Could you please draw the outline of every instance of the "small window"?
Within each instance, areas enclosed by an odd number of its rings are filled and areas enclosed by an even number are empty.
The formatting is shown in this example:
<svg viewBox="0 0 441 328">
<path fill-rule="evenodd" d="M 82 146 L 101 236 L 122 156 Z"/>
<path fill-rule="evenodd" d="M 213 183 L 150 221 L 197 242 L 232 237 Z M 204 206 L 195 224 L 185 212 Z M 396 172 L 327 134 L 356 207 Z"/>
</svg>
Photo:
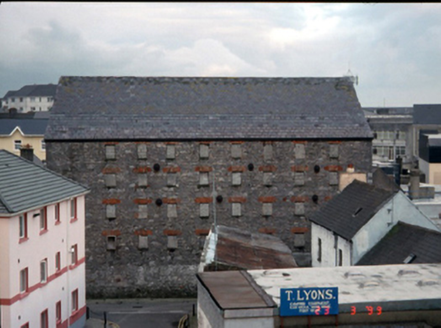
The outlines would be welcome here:
<svg viewBox="0 0 441 328">
<path fill-rule="evenodd" d="M 46 208 L 44 208 L 40 210 L 40 231 L 44 231 L 47 230 L 47 212 Z"/>
<path fill-rule="evenodd" d="M 199 186 L 208 186 L 209 184 L 209 173 L 207 172 L 200 172 L 199 175 Z"/>
<path fill-rule="evenodd" d="M 54 214 L 55 224 L 57 224 L 61 222 L 60 211 L 60 204 L 55 204 L 54 209 Z"/>
<path fill-rule="evenodd" d="M 294 150 L 295 154 L 295 158 L 298 159 L 305 159 L 305 145 L 303 144 L 295 144 L 295 148 Z"/>
<path fill-rule="evenodd" d="M 147 174 L 143 173 L 139 173 L 138 176 L 138 187 L 141 188 L 146 188 L 148 185 L 148 181 Z"/>
<path fill-rule="evenodd" d="M 137 152 L 138 158 L 139 160 L 143 160 L 147 159 L 147 145 L 145 144 L 138 144 L 137 148 Z"/>
<path fill-rule="evenodd" d="M 19 100 L 21 102 L 23 102 L 23 97 L 20 97 Z"/>
<path fill-rule="evenodd" d="M 62 314 L 61 301 L 58 301 L 56 304 L 55 313 L 56 323 L 59 324 L 61 323 L 62 319 Z"/>
<path fill-rule="evenodd" d="M 78 311 L 79 305 L 78 289 L 77 289 L 72 292 L 72 312 L 74 312 Z"/>
<path fill-rule="evenodd" d="M 240 186 L 241 184 L 241 172 L 233 172 L 232 175 L 232 185 L 235 186 Z"/>
<path fill-rule="evenodd" d="M 303 202 L 296 202 L 294 206 L 294 214 L 297 216 L 301 216 L 305 214 L 305 207 Z"/>
<path fill-rule="evenodd" d="M 295 172 L 294 175 L 294 185 L 297 186 L 301 186 L 305 185 L 305 176 L 304 172 Z"/>
<path fill-rule="evenodd" d="M 173 251 L 178 248 L 178 241 L 177 236 L 167 236 L 167 249 L 171 251 Z"/>
<path fill-rule="evenodd" d="M 305 234 L 303 233 L 295 233 L 294 236 L 294 247 L 301 248 L 303 248 L 305 245 Z"/>
<path fill-rule="evenodd" d="M 176 155 L 175 145 L 167 145 L 166 148 L 166 159 L 169 160 L 174 160 Z"/>
<path fill-rule="evenodd" d="M 342 266 L 343 264 L 343 253 L 341 249 L 339 249 L 338 252 L 338 266 Z"/>
<path fill-rule="evenodd" d="M 27 292 L 28 290 L 28 268 L 26 268 L 20 271 L 20 292 L 23 293 Z"/>
<path fill-rule="evenodd" d="M 273 214 L 273 204 L 271 203 L 263 203 L 262 206 L 262 215 L 266 217 L 274 215 Z"/>
<path fill-rule="evenodd" d="M 40 282 L 42 283 L 46 283 L 47 281 L 47 261 L 46 259 L 40 262 Z"/>
<path fill-rule="evenodd" d="M 209 157 L 209 145 L 205 144 L 200 144 L 199 149 L 200 160 L 201 159 L 208 159 Z"/>
<path fill-rule="evenodd" d="M 46 151 L 46 145 L 45 140 L 41 140 L 41 149 L 42 151 Z"/>
<path fill-rule="evenodd" d="M 70 213 L 71 219 L 73 219 L 77 218 L 77 199 L 75 198 L 73 199 L 71 199 L 70 204 Z"/>
<path fill-rule="evenodd" d="M 27 238 L 27 215 L 25 214 L 19 216 L 19 235 L 20 239 L 25 238 Z"/>
<path fill-rule="evenodd" d="M 329 185 L 334 186 L 338 185 L 339 183 L 339 181 L 338 172 L 329 172 Z"/>
<path fill-rule="evenodd" d="M 105 184 L 107 188 L 115 188 L 116 186 L 116 174 L 105 174 L 104 176 Z"/>
<path fill-rule="evenodd" d="M 232 216 L 235 217 L 239 217 L 243 214 L 240 212 L 242 212 L 241 203 L 232 203 Z"/>
<path fill-rule="evenodd" d="M 263 184 L 268 187 L 272 186 L 273 180 L 273 173 L 271 172 L 264 172 L 263 175 Z"/>
<path fill-rule="evenodd" d="M 59 252 L 57 252 L 55 256 L 55 271 L 57 272 L 61 270 L 61 253 Z"/>
<path fill-rule="evenodd" d="M 177 208 L 176 204 L 168 204 L 167 207 L 167 217 L 170 218 L 177 218 Z"/>
<path fill-rule="evenodd" d="M 167 176 L 167 187 L 176 187 L 177 185 L 177 173 L 168 173 Z"/>
<path fill-rule="evenodd" d="M 48 328 L 48 311 L 47 309 L 41 313 L 40 318 L 40 328 Z"/>
<path fill-rule="evenodd" d="M 330 145 L 329 154 L 330 158 L 338 159 L 339 155 L 339 145 L 337 144 L 330 144 L 329 147 Z"/>
<path fill-rule="evenodd" d="M 322 258 L 322 241 L 319 237 L 318 239 L 318 245 L 317 260 L 319 262 L 321 262 Z"/>
<path fill-rule="evenodd" d="M 231 147 L 231 157 L 234 159 L 240 159 L 242 156 L 242 151 L 241 144 L 232 144 Z"/>
<path fill-rule="evenodd" d="M 105 148 L 105 159 L 108 160 L 115 160 L 116 158 L 116 154 L 115 145 L 106 145 Z"/>
<path fill-rule="evenodd" d="M 110 235 L 111 236 L 107 236 L 107 250 L 115 251 L 116 250 L 116 246 L 117 238 L 116 236 Z"/>
<path fill-rule="evenodd" d="M 71 265 L 76 265 L 78 261 L 78 248 L 77 244 L 76 244 L 71 247 Z"/>
<path fill-rule="evenodd" d="M 15 151 L 19 151 L 21 149 L 22 141 L 20 140 L 14 140 L 14 149 Z"/>
<path fill-rule="evenodd" d="M 34 107 L 30 107 L 30 108 L 31 111 L 35 111 L 37 109 Z"/>
<path fill-rule="evenodd" d="M 148 208 L 146 204 L 139 204 L 138 207 L 138 218 L 141 219 L 147 219 L 148 217 Z"/>
<path fill-rule="evenodd" d="M 148 236 L 140 236 L 142 235 L 138 236 L 138 249 L 148 249 Z"/>
<path fill-rule="evenodd" d="M 107 204 L 106 207 L 106 218 L 109 219 L 116 219 L 116 205 L 112 204 Z"/>
<path fill-rule="evenodd" d="M 271 160 L 273 157 L 273 145 L 271 144 L 265 144 L 264 147 L 264 160 L 267 161 Z"/>
<path fill-rule="evenodd" d="M 209 216 L 209 204 L 207 203 L 202 203 L 204 204 L 200 204 L 200 217 L 203 218 L 208 218 Z"/>
</svg>

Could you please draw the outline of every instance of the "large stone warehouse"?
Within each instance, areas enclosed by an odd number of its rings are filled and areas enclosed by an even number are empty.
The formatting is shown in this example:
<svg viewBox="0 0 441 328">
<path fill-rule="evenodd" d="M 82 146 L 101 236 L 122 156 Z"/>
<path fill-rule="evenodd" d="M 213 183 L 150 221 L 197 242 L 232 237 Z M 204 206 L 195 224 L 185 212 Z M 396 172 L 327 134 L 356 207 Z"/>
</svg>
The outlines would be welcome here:
<svg viewBox="0 0 441 328">
<path fill-rule="evenodd" d="M 338 192 L 339 176 L 349 167 L 359 173 L 370 173 L 372 133 L 365 119 L 350 78 L 278 78 L 120 77 L 60 77 L 54 105 L 45 136 L 48 168 L 88 186 L 91 190 L 86 199 L 86 281 L 88 297 L 129 297 L 196 296 L 196 273 L 205 237 L 214 223 L 255 232 L 269 233 L 279 237 L 298 255 L 310 253 L 309 215 Z M 299 264 L 305 258 L 297 256 Z"/>
</svg>

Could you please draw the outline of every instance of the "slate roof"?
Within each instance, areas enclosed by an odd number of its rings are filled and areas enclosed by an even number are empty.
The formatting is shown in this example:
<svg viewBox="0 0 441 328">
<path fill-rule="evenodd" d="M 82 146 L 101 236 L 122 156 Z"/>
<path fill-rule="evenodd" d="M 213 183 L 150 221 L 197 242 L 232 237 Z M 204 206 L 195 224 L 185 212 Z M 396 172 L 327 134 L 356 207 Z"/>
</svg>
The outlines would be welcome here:
<svg viewBox="0 0 441 328">
<path fill-rule="evenodd" d="M 43 167 L 37 165 L 21 157 L 15 155 L 5 150 L 0 150 L 0 214 L 11 214 L 52 203 L 71 197 L 88 192 L 88 188 L 64 177 Z"/>
<path fill-rule="evenodd" d="M 8 91 L 4 97 L 2 98 L 4 99 L 12 97 L 38 97 L 42 96 L 42 97 L 46 96 L 53 97 L 55 96 L 56 90 L 57 85 L 53 84 L 35 84 L 33 85 L 28 85 L 24 86 L 18 90 L 16 91 Z"/>
<path fill-rule="evenodd" d="M 59 82 L 45 140 L 121 140 L 144 139 L 148 140 L 243 139 L 307 139 L 311 138 L 342 139 L 372 139 L 372 133 L 365 119 L 352 83 L 348 78 L 220 78 L 174 77 L 61 77 Z"/>
<path fill-rule="evenodd" d="M 15 128 L 19 127 L 22 132 L 26 135 L 37 135 L 44 136 L 44 134 L 48 124 L 48 119 L 0 119 L 0 135 L 4 136 L 4 135 L 8 136 L 13 132 Z"/>
<path fill-rule="evenodd" d="M 356 265 L 374 265 L 403 264 L 407 258 L 412 264 L 421 263 L 441 263 L 441 232 L 407 224 L 402 222 L 398 222 L 385 237 L 381 240 L 366 254 L 362 257 Z"/>
<path fill-rule="evenodd" d="M 328 202 L 319 210 L 314 213 L 309 220 L 333 232 L 347 240 L 351 240 L 355 235 L 378 211 L 381 207 L 395 195 L 396 191 L 388 191 L 360 181 L 354 180 L 351 184 L 346 187 L 341 193 L 337 195 Z"/>
<path fill-rule="evenodd" d="M 414 105 L 413 122 L 414 124 L 427 125 L 441 124 L 441 104 L 422 104 L 420 105 Z"/>
</svg>

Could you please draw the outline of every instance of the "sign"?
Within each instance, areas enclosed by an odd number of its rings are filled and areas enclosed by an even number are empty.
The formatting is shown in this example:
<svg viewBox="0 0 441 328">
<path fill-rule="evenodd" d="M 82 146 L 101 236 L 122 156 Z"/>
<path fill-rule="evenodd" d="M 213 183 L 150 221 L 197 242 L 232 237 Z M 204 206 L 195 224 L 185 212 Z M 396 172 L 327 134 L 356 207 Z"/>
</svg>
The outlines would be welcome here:
<svg viewBox="0 0 441 328">
<path fill-rule="evenodd" d="M 338 287 L 330 287 L 328 288 L 282 288 L 280 291 L 280 316 L 304 316 L 327 315 L 334 315 L 338 314 Z"/>
</svg>

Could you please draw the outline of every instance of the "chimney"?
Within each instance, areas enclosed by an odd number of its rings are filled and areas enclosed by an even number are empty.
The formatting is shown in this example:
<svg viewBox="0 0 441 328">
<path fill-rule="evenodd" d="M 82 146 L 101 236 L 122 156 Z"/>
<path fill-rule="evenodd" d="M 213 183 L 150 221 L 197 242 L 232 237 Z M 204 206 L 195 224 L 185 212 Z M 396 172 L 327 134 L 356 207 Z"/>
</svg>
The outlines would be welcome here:
<svg viewBox="0 0 441 328">
<path fill-rule="evenodd" d="M 33 150 L 32 146 L 28 144 L 24 145 L 20 148 L 20 156 L 32 162 L 34 157 Z"/>
<path fill-rule="evenodd" d="M 409 193 L 409 197 L 412 199 L 419 199 L 420 194 L 419 190 L 420 178 L 420 171 L 417 169 L 412 169 L 410 173 L 410 180 Z"/>
</svg>

